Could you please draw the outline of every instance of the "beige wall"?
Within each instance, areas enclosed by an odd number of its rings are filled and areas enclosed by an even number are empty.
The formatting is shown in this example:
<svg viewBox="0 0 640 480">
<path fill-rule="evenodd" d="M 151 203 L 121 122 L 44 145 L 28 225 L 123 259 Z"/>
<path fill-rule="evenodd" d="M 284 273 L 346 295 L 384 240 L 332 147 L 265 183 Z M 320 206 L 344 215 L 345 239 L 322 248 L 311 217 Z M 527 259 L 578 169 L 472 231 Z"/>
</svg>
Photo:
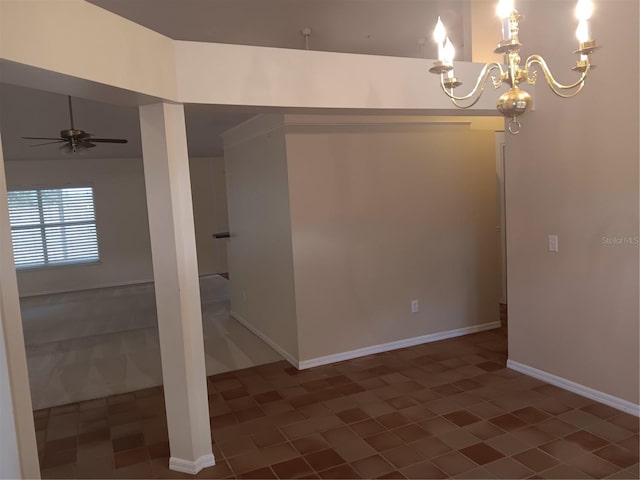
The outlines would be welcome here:
<svg viewBox="0 0 640 480">
<path fill-rule="evenodd" d="M 229 242 L 229 261 L 231 308 L 234 313 L 277 345 L 293 359 L 298 359 L 298 339 L 296 321 L 287 171 L 284 135 L 279 115 L 257 117 L 225 134 L 224 139 L 229 219 L 231 238 Z"/>
<path fill-rule="evenodd" d="M 227 259 L 228 239 L 213 239 L 212 234 L 228 230 L 228 221 L 224 158 L 219 156 L 214 158 L 190 158 L 191 184 L 199 271 L 200 275 L 228 272 Z"/>
<path fill-rule="evenodd" d="M 413 119 L 414 124 L 361 125 L 287 126 L 287 149 L 297 308 L 301 361 L 365 347 L 491 322 L 498 321 L 499 273 L 494 131 L 471 131 L 468 126 L 420 125 L 420 119 Z M 410 307 L 412 298 L 420 301 L 420 312 L 412 315 Z M 288 117 L 288 123 L 295 123 L 295 117 Z"/>
<path fill-rule="evenodd" d="M 5 169 L 9 188 L 54 187 L 69 185 L 93 185 L 100 258 L 100 263 L 18 271 L 18 281 L 21 296 L 60 291 L 67 291 L 132 282 L 149 281 L 152 277 L 150 248 L 142 163 L 140 159 L 87 159 L 77 157 L 64 160 L 7 161 Z"/>
<path fill-rule="evenodd" d="M 522 118 L 523 128 L 520 136 L 507 138 L 507 208 L 509 323 L 509 355 L 511 359 L 637 404 L 639 388 L 638 244 L 606 245 L 606 238 L 629 237 L 637 239 L 639 227 L 638 190 L 639 175 L 638 38 L 638 0 L 597 1 L 593 24 L 594 37 L 604 48 L 592 57 L 599 68 L 593 71 L 583 92 L 575 99 L 565 100 L 555 97 L 541 80 L 535 96 L 537 110 Z M 570 52 L 576 47 L 574 1 L 521 1 L 520 11 L 527 17 L 522 26 L 522 39 L 528 51 L 543 54 L 562 81 L 568 82 L 573 76 L 569 70 L 576 58 Z M 559 253 L 547 252 L 547 234 L 559 235 Z M 625 85 L 613 85 L 613 72 Z M 615 89 L 620 89 L 632 97 L 616 95 Z"/>
<path fill-rule="evenodd" d="M 429 125 L 422 119 L 266 115 L 258 117 L 225 135 L 231 237 L 230 263 L 232 311 L 300 362 L 356 349 L 498 321 L 499 273 L 494 129 L 501 121 L 480 121 L 471 128 L 464 120 L 457 125 Z M 412 315 L 410 307 L 412 299 L 420 300 L 420 312 Z"/>
<path fill-rule="evenodd" d="M 471 57 L 471 61 L 484 63 L 502 61 L 501 56 L 494 54 L 493 51 L 502 38 L 501 33 L 501 24 L 497 16 L 496 11 L 497 0 L 470 0 L 471 27 L 471 48 L 472 52 Z"/>
<path fill-rule="evenodd" d="M 17 271 L 21 297 L 51 292 L 68 291 L 131 283 L 152 281 L 153 275 L 152 271 L 144 178 L 141 158 L 119 159 L 90 159 L 77 157 L 66 160 L 32 160 L 7 161 L 5 165 L 8 187 L 13 188 L 93 184 L 101 262 L 94 264 Z M 224 170 L 222 158 L 191 160 L 192 178 L 194 182 L 193 194 L 200 274 L 226 272 L 226 242 L 210 238 L 212 232 L 226 229 L 226 201 L 224 187 Z"/>
</svg>

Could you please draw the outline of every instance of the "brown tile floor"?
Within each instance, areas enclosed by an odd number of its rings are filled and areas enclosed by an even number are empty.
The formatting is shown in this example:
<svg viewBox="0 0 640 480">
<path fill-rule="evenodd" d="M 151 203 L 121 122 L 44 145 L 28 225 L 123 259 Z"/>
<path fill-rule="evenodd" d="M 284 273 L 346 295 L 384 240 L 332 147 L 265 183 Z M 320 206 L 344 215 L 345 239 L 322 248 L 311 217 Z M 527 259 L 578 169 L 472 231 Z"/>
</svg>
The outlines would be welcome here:
<svg viewBox="0 0 640 480">
<path fill-rule="evenodd" d="M 637 478 L 639 419 L 505 368 L 507 342 L 503 330 L 496 330 L 380 354 L 299 372 L 283 361 L 208 378 L 214 451 L 218 465 L 201 471 L 200 478 Z M 169 454 L 162 388 L 157 388 L 34 412 L 43 478 L 173 478 L 190 477 L 167 470 Z"/>
</svg>

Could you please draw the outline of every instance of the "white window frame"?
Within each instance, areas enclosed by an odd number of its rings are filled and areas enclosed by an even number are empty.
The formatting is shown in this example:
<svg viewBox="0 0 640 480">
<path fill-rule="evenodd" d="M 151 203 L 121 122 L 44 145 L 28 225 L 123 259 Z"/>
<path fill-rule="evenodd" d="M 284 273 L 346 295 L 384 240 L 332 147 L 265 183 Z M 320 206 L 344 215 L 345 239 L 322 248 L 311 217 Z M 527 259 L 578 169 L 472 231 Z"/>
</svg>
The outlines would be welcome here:
<svg viewBox="0 0 640 480">
<path fill-rule="evenodd" d="M 39 229 L 44 260 L 43 262 L 35 263 L 15 264 L 16 270 L 35 270 L 55 268 L 68 266 L 96 264 L 100 263 L 100 250 L 96 216 L 95 211 L 95 189 L 93 185 L 89 184 L 80 185 L 17 187 L 8 189 L 8 206 L 11 219 L 11 194 L 14 192 L 36 192 L 37 196 L 39 221 L 25 225 L 11 225 L 12 239 L 14 231 Z M 56 222 L 46 222 L 42 198 L 42 193 L 46 191 L 50 191 L 76 189 L 87 189 L 88 187 L 91 192 L 91 196 L 92 218 L 87 220 L 75 220 Z M 47 229 L 71 226 L 82 226 L 85 225 L 90 225 L 94 227 L 94 237 L 95 254 L 82 258 L 58 260 L 59 261 L 51 260 L 48 250 L 47 237 Z M 14 241 L 14 263 L 16 251 Z M 66 239 L 64 243 L 66 247 Z"/>
</svg>

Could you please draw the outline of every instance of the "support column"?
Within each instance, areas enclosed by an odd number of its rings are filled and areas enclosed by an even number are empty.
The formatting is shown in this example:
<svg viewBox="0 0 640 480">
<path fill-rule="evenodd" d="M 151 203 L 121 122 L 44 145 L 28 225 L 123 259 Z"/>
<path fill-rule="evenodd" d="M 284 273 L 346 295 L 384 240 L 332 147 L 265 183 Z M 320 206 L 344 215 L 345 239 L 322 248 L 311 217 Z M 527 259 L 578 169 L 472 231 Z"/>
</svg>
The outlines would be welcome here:
<svg viewBox="0 0 640 480">
<path fill-rule="evenodd" d="M 204 468 L 215 464 L 211 441 L 198 272 L 184 112 L 183 105 L 161 103 L 139 107 L 141 133 L 155 288 L 166 409 L 171 457 L 168 468 L 177 471 L 194 474 Z"/>
<path fill-rule="evenodd" d="M 40 478 L 40 473 L 27 366 L 16 274 L 14 262 L 8 209 L 6 183 L 1 138 L 0 139 L 0 478 Z"/>
</svg>

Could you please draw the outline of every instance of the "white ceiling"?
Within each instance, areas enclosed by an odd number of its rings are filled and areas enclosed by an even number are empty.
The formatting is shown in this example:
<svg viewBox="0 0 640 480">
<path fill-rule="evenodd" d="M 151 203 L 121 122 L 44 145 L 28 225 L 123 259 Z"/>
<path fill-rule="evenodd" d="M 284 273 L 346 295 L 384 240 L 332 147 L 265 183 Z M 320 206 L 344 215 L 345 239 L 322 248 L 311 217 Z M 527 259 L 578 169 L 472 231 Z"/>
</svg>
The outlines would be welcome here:
<svg viewBox="0 0 640 480">
<path fill-rule="evenodd" d="M 463 21 L 469 8 L 470 0 L 87 0 L 92 3 L 174 39 L 300 49 L 306 48 L 301 29 L 311 27 L 310 48 L 314 50 L 350 53 L 433 58 L 436 54 L 431 35 L 438 16 L 445 22 L 450 37 L 459 52 L 463 52 Z M 422 39 L 425 44 L 424 55 L 420 43 Z M 462 53 L 456 57 L 464 60 Z"/>
<path fill-rule="evenodd" d="M 438 16 L 442 17 L 459 52 L 463 52 L 464 20 L 468 18 L 470 0 L 87 0 L 92 3 L 174 39 L 302 49 L 304 45 L 303 28 L 311 27 L 310 49 L 351 53 L 434 58 L 435 54 L 430 34 Z M 22 140 L 23 136 L 57 137 L 62 129 L 69 128 L 67 98 L 63 95 L 0 83 L 0 127 L 5 160 L 66 158 L 67 154 L 59 150 L 57 144 L 31 148 L 37 141 Z M 140 157 L 142 153 L 137 107 L 118 106 L 75 97 L 73 102 L 76 127 L 101 137 L 128 138 L 128 145 L 101 144 L 82 154 L 88 158 Z M 230 113 L 214 106 L 186 105 L 185 109 L 189 152 L 193 156 L 218 156 L 223 154 L 220 134 L 251 117 L 250 113 Z M 423 51 L 420 43 L 425 38 Z"/>
</svg>

